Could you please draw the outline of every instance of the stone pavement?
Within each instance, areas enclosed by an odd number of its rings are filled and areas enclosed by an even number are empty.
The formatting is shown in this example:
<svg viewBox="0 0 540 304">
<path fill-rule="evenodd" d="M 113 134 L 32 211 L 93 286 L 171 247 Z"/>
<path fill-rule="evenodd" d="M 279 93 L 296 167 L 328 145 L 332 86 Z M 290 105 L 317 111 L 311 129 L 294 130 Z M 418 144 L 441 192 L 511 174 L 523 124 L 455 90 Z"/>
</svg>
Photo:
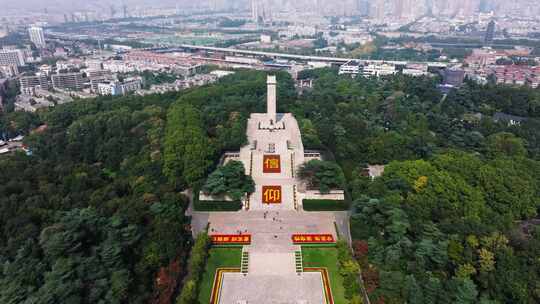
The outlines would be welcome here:
<svg viewBox="0 0 540 304">
<path fill-rule="evenodd" d="M 224 276 L 219 304 L 321 304 L 325 303 L 322 278 L 320 273 L 304 273 L 300 275 L 295 274 L 279 275 L 262 275 L 248 274 L 247 276 L 237 273 L 225 273 Z"/>
<path fill-rule="evenodd" d="M 299 212 L 290 210 L 275 212 L 253 211 L 243 211 L 231 213 L 210 213 L 208 219 L 210 226 L 210 233 L 223 234 L 248 233 L 252 235 L 252 243 L 248 246 L 244 246 L 244 250 L 249 252 L 249 270 L 247 275 L 236 273 L 228 273 L 224 274 L 219 304 L 234 304 L 243 303 L 272 304 L 325 304 L 322 278 L 320 273 L 296 273 L 294 252 L 300 250 L 300 246 L 294 245 L 291 240 L 292 234 L 301 233 L 330 233 L 336 236 L 334 222 L 336 218 L 333 213 L 317 213 Z"/>
<path fill-rule="evenodd" d="M 312 234 L 321 233 L 329 233 L 336 236 L 334 222 L 336 218 L 335 214 L 331 212 L 306 212 L 300 211 L 289 210 L 285 211 L 277 211 L 269 212 L 261 211 L 219 212 L 213 212 L 208 215 L 208 222 L 210 223 L 209 234 L 236 234 L 239 232 L 253 234 L 253 242 L 257 242 L 259 237 L 265 240 L 265 236 L 282 235 L 288 237 L 287 242 L 290 242 L 290 235 L 298 233 L 308 233 Z M 272 239 L 271 246 L 276 245 Z"/>
</svg>

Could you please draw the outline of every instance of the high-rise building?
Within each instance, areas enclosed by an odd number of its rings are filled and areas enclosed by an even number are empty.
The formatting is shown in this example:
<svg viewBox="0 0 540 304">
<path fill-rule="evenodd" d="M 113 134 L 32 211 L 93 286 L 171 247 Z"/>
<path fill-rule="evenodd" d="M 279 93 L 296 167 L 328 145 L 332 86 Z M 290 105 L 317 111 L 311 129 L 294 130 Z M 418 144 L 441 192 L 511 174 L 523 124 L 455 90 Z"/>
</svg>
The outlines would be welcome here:
<svg viewBox="0 0 540 304">
<path fill-rule="evenodd" d="M 371 16 L 378 20 L 383 20 L 386 14 L 386 1 L 384 0 L 375 0 L 373 3 L 372 1 L 373 9 L 369 10 L 371 11 Z"/>
<path fill-rule="evenodd" d="M 82 73 L 61 73 L 57 74 L 51 76 L 54 89 L 55 88 L 62 89 L 78 90 L 82 90 L 84 86 L 84 81 Z"/>
<path fill-rule="evenodd" d="M 404 13 L 405 7 L 405 0 L 396 0 L 394 4 L 394 16 L 397 18 L 404 18 L 405 12 Z"/>
<path fill-rule="evenodd" d="M 7 65 L 24 66 L 25 64 L 23 53 L 21 50 L 15 50 L 17 49 L 13 50 L 0 50 L 0 65 Z"/>
<path fill-rule="evenodd" d="M 41 27 L 33 26 L 28 29 L 31 42 L 35 44 L 36 47 L 40 48 L 44 48 L 46 47 L 46 43 L 44 35 L 43 30 Z"/>
<path fill-rule="evenodd" d="M 485 37 L 484 42 L 486 45 L 489 45 L 493 43 L 495 33 L 495 29 L 496 25 L 494 21 L 492 19 L 488 24 Z"/>
<path fill-rule="evenodd" d="M 259 0 L 251 0 L 251 11 L 252 17 L 254 22 L 258 23 L 259 22 L 260 14 L 260 9 Z"/>
<path fill-rule="evenodd" d="M 417 17 L 415 16 L 424 14 L 426 7 L 426 5 L 420 2 L 415 1 L 411 0 L 394 0 L 394 17 L 401 19 L 407 19 Z"/>
<path fill-rule="evenodd" d="M 480 1 L 478 0 L 465 0 L 462 2 L 463 8 L 462 6 L 462 11 L 464 16 L 471 16 L 478 10 L 480 5 Z"/>
<path fill-rule="evenodd" d="M 370 14 L 370 5 L 369 1 L 365 0 L 358 0 L 358 10 L 360 15 L 363 16 L 369 16 Z"/>
</svg>

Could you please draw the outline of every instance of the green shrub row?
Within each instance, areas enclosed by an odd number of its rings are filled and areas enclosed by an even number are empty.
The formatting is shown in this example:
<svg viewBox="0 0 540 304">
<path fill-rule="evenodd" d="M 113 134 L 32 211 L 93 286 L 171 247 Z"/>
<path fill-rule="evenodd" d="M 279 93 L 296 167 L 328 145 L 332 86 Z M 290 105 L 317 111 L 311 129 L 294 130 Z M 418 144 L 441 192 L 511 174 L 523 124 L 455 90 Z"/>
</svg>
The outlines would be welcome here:
<svg viewBox="0 0 540 304">
<path fill-rule="evenodd" d="M 238 211 L 242 209 L 242 202 L 238 201 L 204 201 L 194 200 L 194 207 L 195 211 L 209 212 L 220 211 L 228 211 L 232 212 L 234 211 Z"/>
<path fill-rule="evenodd" d="M 190 257 L 188 261 L 188 266 L 189 272 L 184 281 L 184 284 L 182 289 L 176 300 L 176 304 L 192 304 L 196 303 L 202 277 L 208 257 L 211 244 L 211 240 L 207 233 L 201 233 L 193 245 Z"/>
<path fill-rule="evenodd" d="M 346 242 L 342 240 L 340 240 L 336 243 L 336 247 L 338 251 L 338 258 L 340 274 L 342 275 L 343 279 L 343 283 L 345 290 L 345 298 L 349 299 L 353 303 L 361 303 L 361 290 L 359 280 L 360 267 L 357 261 L 352 256 L 351 250 Z"/>
<path fill-rule="evenodd" d="M 303 199 L 303 207 L 305 211 L 342 211 L 349 210 L 350 206 L 349 202 L 345 200 L 335 200 L 313 199 Z"/>
</svg>

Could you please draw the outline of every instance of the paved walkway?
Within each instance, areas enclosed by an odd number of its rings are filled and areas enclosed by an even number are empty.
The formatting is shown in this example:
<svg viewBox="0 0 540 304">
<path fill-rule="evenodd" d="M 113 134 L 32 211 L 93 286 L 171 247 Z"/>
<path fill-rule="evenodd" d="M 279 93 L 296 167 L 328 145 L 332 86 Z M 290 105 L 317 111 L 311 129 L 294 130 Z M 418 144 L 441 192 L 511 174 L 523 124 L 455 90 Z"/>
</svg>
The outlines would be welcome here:
<svg viewBox="0 0 540 304">
<path fill-rule="evenodd" d="M 260 235 L 262 239 L 266 235 L 282 234 L 290 237 L 294 233 L 329 233 L 336 236 L 334 222 L 336 218 L 335 214 L 331 212 L 312 212 L 292 211 L 287 211 L 265 212 L 264 211 L 218 212 L 208 214 L 208 221 L 210 225 L 209 233 L 214 234 L 234 234 L 239 232 L 253 234 L 254 243 Z"/>
</svg>

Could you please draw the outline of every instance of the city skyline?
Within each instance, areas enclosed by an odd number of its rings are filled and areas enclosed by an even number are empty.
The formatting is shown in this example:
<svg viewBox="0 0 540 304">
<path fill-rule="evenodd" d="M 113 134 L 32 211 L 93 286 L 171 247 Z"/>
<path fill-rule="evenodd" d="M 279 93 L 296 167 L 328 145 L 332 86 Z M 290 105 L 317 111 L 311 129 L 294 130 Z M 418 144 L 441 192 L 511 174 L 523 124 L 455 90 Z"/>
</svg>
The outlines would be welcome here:
<svg viewBox="0 0 540 304">
<path fill-rule="evenodd" d="M 165 0 L 157 2 L 152 0 L 124 0 L 120 1 L 98 0 L 85 1 L 53 0 L 48 1 L 30 0 L 24 0 L 15 2 L 7 0 L 0 0 L 0 6 L 7 9 L 16 10 L 26 9 L 34 12 L 38 11 L 49 13 L 64 13 L 77 11 L 108 10 L 115 6 L 119 13 L 124 6 L 129 10 L 139 9 L 143 7 L 162 8 L 168 7 L 181 9 L 198 8 L 216 11 L 241 10 L 248 12 L 252 10 L 254 3 L 258 3 L 260 6 L 269 7 L 273 12 L 302 11 L 325 15 L 368 15 L 378 17 L 389 15 L 402 18 L 433 14 L 434 15 L 454 15 L 461 14 L 466 16 L 478 12 L 488 12 L 492 11 L 498 14 L 504 14 L 520 12 L 524 15 L 536 15 L 540 9 L 534 0 L 518 0 L 510 2 L 501 0 L 457 0 L 453 1 L 441 0 L 337 0 L 330 3 L 317 0 L 207 0 L 196 2 L 185 0 Z"/>
</svg>

